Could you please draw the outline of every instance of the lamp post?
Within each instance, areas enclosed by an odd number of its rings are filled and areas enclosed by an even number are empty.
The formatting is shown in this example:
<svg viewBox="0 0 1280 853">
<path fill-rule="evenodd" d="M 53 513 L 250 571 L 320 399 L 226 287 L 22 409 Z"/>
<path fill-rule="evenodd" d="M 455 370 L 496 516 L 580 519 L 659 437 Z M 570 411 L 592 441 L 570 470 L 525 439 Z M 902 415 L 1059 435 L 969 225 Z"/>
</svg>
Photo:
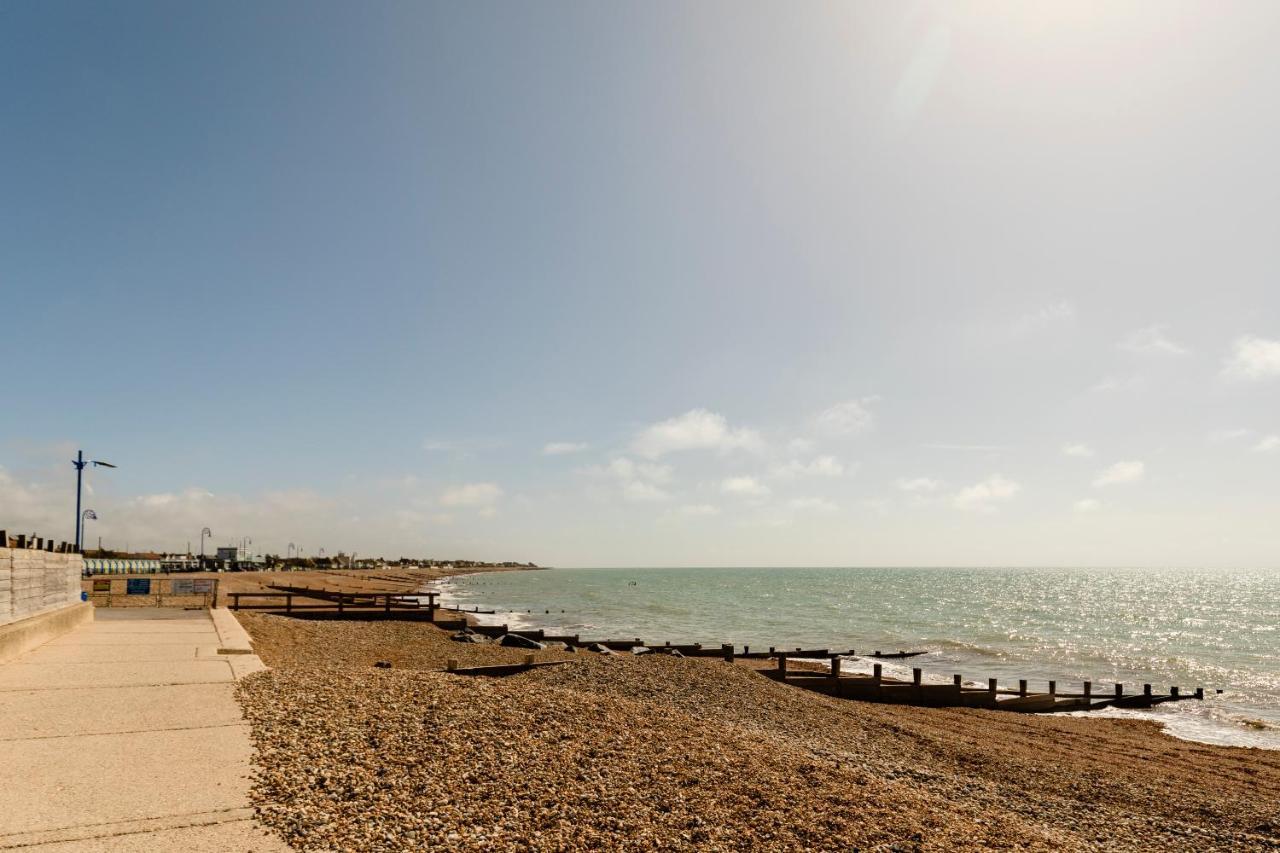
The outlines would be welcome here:
<svg viewBox="0 0 1280 853">
<path fill-rule="evenodd" d="M 78 541 L 83 541 L 83 536 L 84 522 L 88 520 L 97 520 L 98 517 L 93 509 L 85 509 L 82 514 L 78 534 Z"/>
<path fill-rule="evenodd" d="M 84 459 L 82 450 L 78 450 L 77 458 L 71 461 L 77 471 L 76 524 L 76 537 L 75 548 L 77 553 L 81 552 L 82 538 L 81 534 L 83 518 L 81 512 L 82 478 L 82 472 L 86 465 L 92 465 L 98 467 L 116 468 L 116 465 L 102 461 Z"/>
<path fill-rule="evenodd" d="M 206 536 L 211 538 L 212 534 L 210 527 L 205 527 L 201 529 L 200 548 L 200 567 L 203 571 L 205 560 L 205 549 L 204 545 Z"/>
</svg>

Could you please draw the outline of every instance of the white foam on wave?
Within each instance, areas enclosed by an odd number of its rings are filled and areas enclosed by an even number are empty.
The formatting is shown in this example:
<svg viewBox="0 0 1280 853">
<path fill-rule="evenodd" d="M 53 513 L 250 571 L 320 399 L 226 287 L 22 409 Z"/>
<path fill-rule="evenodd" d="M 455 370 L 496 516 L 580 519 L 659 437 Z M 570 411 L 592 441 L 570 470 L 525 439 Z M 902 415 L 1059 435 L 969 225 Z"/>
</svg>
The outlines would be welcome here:
<svg viewBox="0 0 1280 853">
<path fill-rule="evenodd" d="M 463 611 L 479 625 L 486 626 L 504 625 L 513 630 L 534 630 L 541 627 L 530 613 L 496 610 L 492 613 L 470 612 L 467 608 L 479 607 L 483 609 L 486 605 L 473 599 L 459 588 L 452 578 L 445 578 L 428 587 L 428 591 L 436 592 L 439 606 L 448 609 L 455 609 Z M 467 577 L 465 574 L 456 577 Z"/>
<path fill-rule="evenodd" d="M 1095 711 L 1073 712 L 1069 716 L 1094 717 L 1152 721 L 1161 725 L 1165 733 L 1181 740 L 1223 746 L 1280 750 L 1280 727 L 1267 721 L 1254 718 L 1216 705 L 1213 696 L 1203 700 L 1190 700 L 1160 705 L 1150 709 L 1107 708 Z"/>
</svg>

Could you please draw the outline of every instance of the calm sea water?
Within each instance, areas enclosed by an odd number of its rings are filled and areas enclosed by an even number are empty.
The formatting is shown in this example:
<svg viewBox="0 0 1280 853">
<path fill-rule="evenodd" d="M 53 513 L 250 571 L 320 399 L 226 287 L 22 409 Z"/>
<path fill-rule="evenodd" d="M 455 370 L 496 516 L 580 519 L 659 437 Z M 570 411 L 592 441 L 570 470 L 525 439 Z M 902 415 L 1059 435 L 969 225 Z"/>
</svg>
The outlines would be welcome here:
<svg viewBox="0 0 1280 853">
<path fill-rule="evenodd" d="M 461 576 L 440 583 L 445 602 L 500 611 L 489 620 L 524 627 L 540 627 L 597 638 L 642 638 L 647 641 L 870 650 L 929 650 L 903 667 L 886 666 L 886 674 L 909 674 L 910 665 L 923 666 L 927 678 L 948 683 L 955 672 L 978 684 L 993 676 L 1004 682 L 1057 680 L 1062 691 L 1077 690 L 1081 680 L 1093 680 L 1095 693 L 1107 694 L 1118 679 L 1133 693 L 1146 682 L 1162 693 L 1171 685 L 1206 688 L 1207 701 L 1170 703 L 1148 711 L 1106 711 L 1111 715 L 1156 719 L 1174 736 L 1203 742 L 1280 749 L 1280 571 L 1105 569 L 948 569 L 668 568 L 664 569 L 560 569 Z"/>
</svg>

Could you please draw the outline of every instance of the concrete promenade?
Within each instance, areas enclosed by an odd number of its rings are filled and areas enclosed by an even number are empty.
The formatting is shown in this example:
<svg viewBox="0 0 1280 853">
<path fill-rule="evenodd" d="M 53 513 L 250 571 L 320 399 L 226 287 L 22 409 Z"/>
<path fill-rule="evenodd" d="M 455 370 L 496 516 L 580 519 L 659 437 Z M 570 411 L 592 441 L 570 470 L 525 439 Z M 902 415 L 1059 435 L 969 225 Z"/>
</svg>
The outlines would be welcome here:
<svg viewBox="0 0 1280 853">
<path fill-rule="evenodd" d="M 0 666 L 0 848 L 39 851 L 185 851 L 219 853 L 283 851 L 291 849 L 257 825 L 248 802 L 251 747 L 247 727 L 234 696 L 235 679 L 263 667 L 249 648 L 247 636 L 227 611 L 123 609 L 97 609 L 95 620 Z"/>
</svg>

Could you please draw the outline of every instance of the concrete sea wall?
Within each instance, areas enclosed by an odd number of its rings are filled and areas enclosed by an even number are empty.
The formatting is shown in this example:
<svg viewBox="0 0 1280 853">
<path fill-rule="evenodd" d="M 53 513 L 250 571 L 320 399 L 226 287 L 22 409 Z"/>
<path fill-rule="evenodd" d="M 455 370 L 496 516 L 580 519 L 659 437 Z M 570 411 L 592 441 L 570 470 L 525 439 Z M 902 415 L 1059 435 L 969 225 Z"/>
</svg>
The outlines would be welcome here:
<svg viewBox="0 0 1280 853">
<path fill-rule="evenodd" d="M 0 661 L 10 659 L 92 618 L 92 605 L 81 603 L 80 577 L 83 570 L 82 555 L 29 548 L 0 547 Z"/>
<path fill-rule="evenodd" d="M 57 553 L 43 550 L 0 547 L 0 625 L 79 602 L 81 589 L 80 580 L 83 569 L 83 558 L 80 554 Z"/>
</svg>

